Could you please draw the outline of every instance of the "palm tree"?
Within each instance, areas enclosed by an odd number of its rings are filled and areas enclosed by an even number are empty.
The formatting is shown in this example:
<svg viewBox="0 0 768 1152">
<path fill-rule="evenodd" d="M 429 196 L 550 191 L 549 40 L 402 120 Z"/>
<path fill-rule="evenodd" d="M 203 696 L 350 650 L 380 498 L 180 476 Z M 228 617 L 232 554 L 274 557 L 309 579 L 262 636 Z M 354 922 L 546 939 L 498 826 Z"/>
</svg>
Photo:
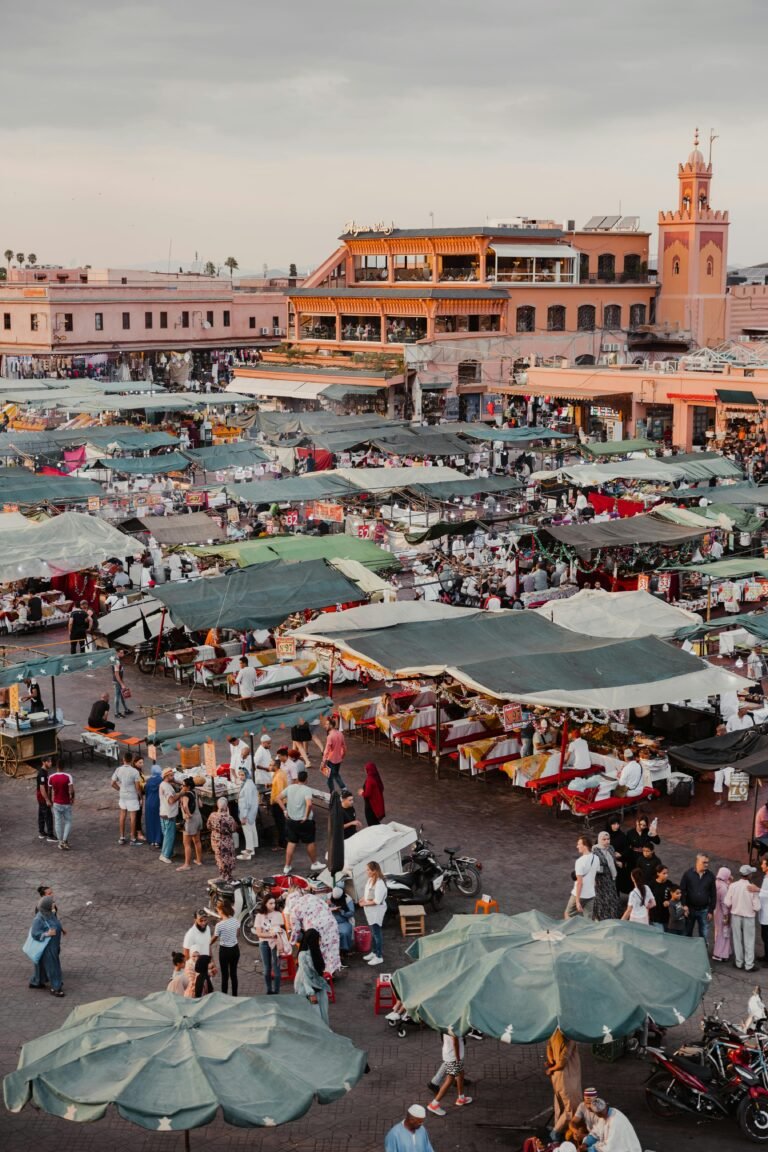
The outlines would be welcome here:
<svg viewBox="0 0 768 1152">
<path fill-rule="evenodd" d="M 27 256 L 27 263 L 29 267 L 34 267 L 37 262 L 37 258 L 36 254 L 32 253 Z"/>
<path fill-rule="evenodd" d="M 207 261 L 204 266 L 203 271 L 203 275 L 206 276 L 215 277 L 217 274 L 217 270 L 215 264 L 211 261 Z"/>
<path fill-rule="evenodd" d="M 4 257 L 9 269 L 10 269 L 10 264 L 14 257 L 14 253 L 12 249 L 6 249 L 4 253 Z"/>
<path fill-rule="evenodd" d="M 25 256 L 23 252 L 18 252 L 16 255 L 16 260 L 19 267 L 23 266 L 25 260 Z"/>
<path fill-rule="evenodd" d="M 239 267 L 238 261 L 232 256 L 228 256 L 224 262 L 225 267 L 229 268 L 230 272 L 230 277 L 232 281 L 234 270 Z"/>
</svg>

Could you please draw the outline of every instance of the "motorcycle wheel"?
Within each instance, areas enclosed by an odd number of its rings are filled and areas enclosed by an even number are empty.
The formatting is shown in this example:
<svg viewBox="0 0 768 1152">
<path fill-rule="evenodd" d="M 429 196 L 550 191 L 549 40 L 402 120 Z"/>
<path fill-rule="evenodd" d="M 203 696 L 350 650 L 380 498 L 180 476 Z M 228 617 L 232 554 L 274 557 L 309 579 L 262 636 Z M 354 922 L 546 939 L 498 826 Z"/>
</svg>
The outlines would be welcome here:
<svg viewBox="0 0 768 1152">
<path fill-rule="evenodd" d="M 764 1099 L 753 1099 L 747 1095 L 741 1102 L 737 1111 L 737 1119 L 742 1131 L 752 1142 L 768 1143 L 768 1102 Z"/>
<path fill-rule="evenodd" d="M 140 653 L 136 660 L 136 666 L 140 672 L 146 675 L 153 674 L 156 666 L 154 657 L 154 653 Z"/>
<path fill-rule="evenodd" d="M 471 865 L 461 865 L 461 874 L 457 874 L 454 879 L 455 885 L 458 891 L 465 896 L 469 897 L 476 896 L 481 888 L 481 880 L 479 872 Z"/>
<path fill-rule="evenodd" d="M 256 946 L 260 943 L 259 938 L 254 927 L 254 922 L 256 914 L 256 909 L 252 909 L 241 921 L 241 930 L 243 938 L 249 945 Z"/>
<path fill-rule="evenodd" d="M 649 1110 L 658 1117 L 667 1119 L 679 1114 L 679 1109 L 671 1103 L 667 1104 L 664 1100 L 652 1093 L 651 1089 L 668 1094 L 671 1099 L 676 1097 L 678 1086 L 674 1078 L 662 1070 L 655 1074 L 646 1085 L 646 1104 Z"/>
</svg>

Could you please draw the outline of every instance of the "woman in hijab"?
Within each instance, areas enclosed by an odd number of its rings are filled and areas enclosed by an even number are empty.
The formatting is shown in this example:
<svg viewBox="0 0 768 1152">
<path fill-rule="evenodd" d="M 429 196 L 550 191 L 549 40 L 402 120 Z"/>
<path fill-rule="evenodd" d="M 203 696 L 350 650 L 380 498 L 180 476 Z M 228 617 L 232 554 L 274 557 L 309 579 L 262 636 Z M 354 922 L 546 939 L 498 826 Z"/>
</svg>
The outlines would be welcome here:
<svg viewBox="0 0 768 1152">
<path fill-rule="evenodd" d="M 614 851 L 610 842 L 610 834 L 606 831 L 601 831 L 598 835 L 597 843 L 593 849 L 593 853 L 600 862 L 600 870 L 595 877 L 595 901 L 593 913 L 593 919 L 598 921 L 621 917 L 622 909 L 616 884 L 617 870 Z"/>
<path fill-rule="evenodd" d="M 359 795 L 363 797 L 366 820 L 368 826 L 379 825 L 385 816 L 384 791 L 383 782 L 376 766 L 372 761 L 365 764 L 366 777 L 363 788 L 359 790 Z"/>
<path fill-rule="evenodd" d="M 29 932 L 35 941 L 41 942 L 47 938 L 48 942 L 39 962 L 39 969 L 43 978 L 39 984 L 31 982 L 30 987 L 44 987 L 46 979 L 50 984 L 51 994 L 57 997 L 64 997 L 63 980 L 60 961 L 60 952 L 61 938 L 64 931 L 55 909 L 53 896 L 45 896 L 40 901 Z"/>
<path fill-rule="evenodd" d="M 617 870 L 616 886 L 620 894 L 627 896 L 632 886 L 631 873 L 634 858 L 628 838 L 621 828 L 621 818 L 617 815 L 613 815 L 609 821 L 607 828 Z"/>
<path fill-rule="evenodd" d="M 314 929 L 309 929 L 304 933 L 298 953 L 297 970 L 294 982 L 294 993 L 305 996 L 310 1003 L 317 1006 L 320 1016 L 327 1025 L 329 1024 L 328 1005 L 328 986 L 324 977 L 325 965 L 320 945 L 320 934 Z"/>
<path fill-rule="evenodd" d="M 731 882 L 732 876 L 731 869 L 722 866 L 718 871 L 716 877 L 716 902 L 714 914 L 714 925 L 715 935 L 712 959 L 721 962 L 729 960 L 732 953 L 732 943 L 730 914 L 729 910 L 725 905 L 725 898 Z"/>
<path fill-rule="evenodd" d="M 151 847 L 160 848 L 162 843 L 162 830 L 160 816 L 159 788 L 162 781 L 161 768 L 159 764 L 153 762 L 151 774 L 144 782 L 144 831 L 147 841 Z"/>
<path fill-rule="evenodd" d="M 225 797 L 220 797 L 217 801 L 216 810 L 208 817 L 207 828 L 210 834 L 210 840 L 220 878 L 228 882 L 233 879 L 236 860 L 234 845 L 234 834 L 236 830 L 236 823 L 229 811 L 228 802 Z"/>
</svg>

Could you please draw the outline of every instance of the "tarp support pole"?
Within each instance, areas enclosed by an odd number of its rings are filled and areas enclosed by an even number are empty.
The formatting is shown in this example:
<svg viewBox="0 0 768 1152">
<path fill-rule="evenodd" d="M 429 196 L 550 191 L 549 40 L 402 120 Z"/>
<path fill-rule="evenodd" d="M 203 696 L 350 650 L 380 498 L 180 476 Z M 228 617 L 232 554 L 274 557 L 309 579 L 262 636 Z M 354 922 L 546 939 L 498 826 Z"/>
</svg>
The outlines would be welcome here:
<svg viewBox="0 0 768 1152">
<path fill-rule="evenodd" d="M 569 715 L 566 711 L 565 715 L 562 732 L 560 755 L 557 782 L 559 787 L 561 781 L 565 758 L 568 740 L 569 722 Z"/>
<path fill-rule="evenodd" d="M 56 719 L 56 704 L 55 681 L 55 677 L 51 676 L 52 707 L 54 722 Z"/>
<path fill-rule="evenodd" d="M 163 607 L 161 616 L 160 627 L 158 634 L 155 652 L 153 675 L 156 669 L 159 657 L 164 627 L 164 623 L 167 611 L 166 607 Z"/>
<path fill-rule="evenodd" d="M 441 701 L 440 690 L 441 686 L 439 682 L 435 686 L 435 714 L 436 726 L 434 756 L 434 765 L 435 779 L 439 781 L 440 775 L 441 743 Z"/>
<path fill-rule="evenodd" d="M 329 672 L 328 695 L 330 699 L 333 699 L 333 681 L 335 666 L 336 649 L 332 647 L 329 665 Z"/>
</svg>

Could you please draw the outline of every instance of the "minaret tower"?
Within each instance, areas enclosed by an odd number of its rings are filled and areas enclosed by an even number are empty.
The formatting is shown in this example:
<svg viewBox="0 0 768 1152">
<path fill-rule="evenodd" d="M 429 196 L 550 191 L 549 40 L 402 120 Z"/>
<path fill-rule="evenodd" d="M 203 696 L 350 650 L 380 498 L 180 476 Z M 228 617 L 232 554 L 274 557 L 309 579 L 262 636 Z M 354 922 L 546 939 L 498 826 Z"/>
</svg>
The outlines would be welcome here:
<svg viewBox="0 0 768 1152">
<path fill-rule="evenodd" d="M 678 170 L 679 193 L 677 210 L 659 213 L 658 226 L 659 232 L 658 271 L 661 286 L 657 302 L 656 323 L 683 332 L 689 332 L 696 346 L 715 346 L 726 339 L 726 295 L 728 212 L 710 208 L 710 188 L 712 177 L 711 147 L 714 137 L 710 137 L 710 156 L 707 162 L 699 148 L 699 134 L 696 128 L 693 148 L 684 164 L 680 164 Z"/>
</svg>

